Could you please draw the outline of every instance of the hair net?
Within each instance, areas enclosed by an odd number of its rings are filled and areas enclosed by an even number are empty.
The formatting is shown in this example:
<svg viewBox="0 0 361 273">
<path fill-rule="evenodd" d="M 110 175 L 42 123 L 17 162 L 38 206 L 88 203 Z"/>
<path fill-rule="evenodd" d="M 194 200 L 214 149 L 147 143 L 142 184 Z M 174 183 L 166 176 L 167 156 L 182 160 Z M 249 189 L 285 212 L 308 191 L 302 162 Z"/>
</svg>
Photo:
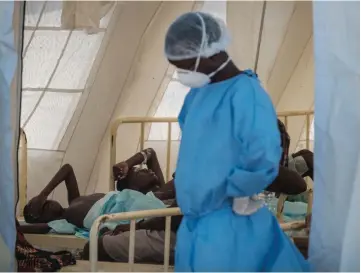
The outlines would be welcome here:
<svg viewBox="0 0 361 273">
<path fill-rule="evenodd" d="M 207 58 L 225 50 L 230 42 L 230 37 L 228 31 L 224 22 L 208 14 L 199 12 L 189 12 L 179 17 L 172 23 L 167 32 L 165 40 L 165 53 L 167 58 L 174 61 L 188 59 L 197 58 L 198 56 Z"/>
</svg>

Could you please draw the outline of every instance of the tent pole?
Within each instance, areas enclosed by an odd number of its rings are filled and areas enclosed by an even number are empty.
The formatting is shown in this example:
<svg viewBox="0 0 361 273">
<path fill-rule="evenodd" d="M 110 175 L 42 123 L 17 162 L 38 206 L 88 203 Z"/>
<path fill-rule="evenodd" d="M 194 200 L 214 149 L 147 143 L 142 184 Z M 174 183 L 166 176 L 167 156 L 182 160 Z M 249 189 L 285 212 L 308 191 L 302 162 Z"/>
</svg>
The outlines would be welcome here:
<svg viewBox="0 0 361 273">
<path fill-rule="evenodd" d="M 255 59 L 254 72 L 257 73 L 259 58 L 261 44 L 263 31 L 264 26 L 265 12 L 266 14 L 267 1 L 264 1 L 263 4 L 261 19 L 260 26 L 258 41 L 256 55 Z"/>
</svg>

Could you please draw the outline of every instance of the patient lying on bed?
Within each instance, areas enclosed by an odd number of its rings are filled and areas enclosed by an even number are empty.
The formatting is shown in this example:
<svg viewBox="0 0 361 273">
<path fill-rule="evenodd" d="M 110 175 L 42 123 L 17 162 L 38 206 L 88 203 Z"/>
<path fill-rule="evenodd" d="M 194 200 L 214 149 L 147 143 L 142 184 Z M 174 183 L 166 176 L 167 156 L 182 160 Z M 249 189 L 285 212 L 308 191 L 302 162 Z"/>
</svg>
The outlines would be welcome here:
<svg viewBox="0 0 361 273">
<path fill-rule="evenodd" d="M 21 226 L 22 233 L 36 233 L 41 234 L 48 233 L 51 229 L 47 223 L 56 220 L 64 219 L 69 223 L 79 228 L 84 228 L 84 220 L 88 213 L 94 205 L 96 203 L 106 195 L 103 193 L 96 193 L 85 196 L 80 196 L 77 180 L 73 168 L 68 164 L 64 164 L 51 180 L 47 186 L 41 191 L 39 195 L 30 200 L 24 209 L 24 217 L 26 222 L 35 225 L 29 225 Z M 155 152 L 151 149 L 148 149 L 136 154 L 127 160 L 114 166 L 114 177 L 118 178 L 120 173 L 125 173 L 124 178 L 117 182 L 117 187 L 119 191 L 126 189 L 137 191 L 143 193 L 154 191 L 156 197 L 161 200 L 170 199 L 175 198 L 174 187 L 172 183 L 168 184 L 164 184 L 164 178 Z M 69 208 L 63 208 L 56 200 L 46 200 L 51 192 L 64 180 L 67 190 Z M 137 167 L 143 163 L 148 167 L 146 168 Z"/>
<path fill-rule="evenodd" d="M 24 218 L 27 223 L 38 223 L 35 225 L 29 225 L 21 227 L 23 233 L 45 233 L 49 232 L 50 228 L 47 223 L 55 220 L 64 219 L 71 224 L 79 228 L 84 228 L 83 222 L 92 206 L 106 195 L 103 193 L 96 193 L 85 196 L 80 196 L 77 179 L 72 167 L 66 163 L 55 175 L 39 195 L 30 200 L 24 209 Z M 174 199 L 175 195 L 174 183 L 173 179 L 166 184 L 158 161 L 157 156 L 154 150 L 150 148 L 137 153 L 126 161 L 116 164 L 113 168 L 113 173 L 116 185 L 118 191 L 129 189 L 145 193 L 153 191 L 155 196 L 161 200 Z M 280 166 L 279 175 L 271 185 L 266 190 L 278 193 L 283 193 L 291 195 L 298 194 L 306 190 L 306 186 L 305 182 L 300 175 L 284 166 Z M 54 189 L 64 180 L 67 188 L 69 208 L 63 208 L 56 200 L 47 200 L 47 198 Z"/>
</svg>

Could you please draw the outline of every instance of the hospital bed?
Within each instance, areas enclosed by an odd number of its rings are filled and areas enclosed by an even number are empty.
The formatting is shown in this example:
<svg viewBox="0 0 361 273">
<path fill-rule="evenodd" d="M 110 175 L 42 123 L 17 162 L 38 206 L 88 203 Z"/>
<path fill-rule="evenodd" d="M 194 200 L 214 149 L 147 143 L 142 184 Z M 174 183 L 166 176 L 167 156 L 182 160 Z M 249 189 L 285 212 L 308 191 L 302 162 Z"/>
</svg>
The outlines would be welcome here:
<svg viewBox="0 0 361 273">
<path fill-rule="evenodd" d="M 111 128 L 110 151 L 110 174 L 109 189 L 114 191 L 115 187 L 114 180 L 112 176 L 112 167 L 116 162 L 116 149 L 117 151 L 116 143 L 119 126 L 126 124 L 131 124 L 140 126 L 139 150 L 143 150 L 145 147 L 146 124 L 153 123 L 166 123 L 168 126 L 166 144 L 167 149 L 166 152 L 166 161 L 165 172 L 167 181 L 169 181 L 171 172 L 170 171 L 170 165 L 172 141 L 171 134 L 172 136 L 172 124 L 178 123 L 177 118 L 161 117 L 126 117 L 122 118 L 119 118 L 113 121 Z M 311 119 L 314 114 L 314 111 L 291 111 L 287 112 L 280 112 L 277 114 L 278 118 L 282 120 L 287 130 L 291 118 L 304 118 L 305 122 L 306 139 L 306 149 L 310 149 L 310 141 Z M 308 200 L 307 214 L 310 214 L 312 209 L 313 183 L 310 179 L 306 179 Z M 282 214 L 285 202 L 287 198 L 287 195 L 281 193 L 277 206 L 277 218 L 282 224 L 283 220 Z M 297 221 L 293 223 L 289 223 L 285 226 L 292 226 L 294 227 L 300 225 L 302 221 Z"/>
<path fill-rule="evenodd" d="M 169 239 L 165 239 L 165 260 L 164 265 L 154 265 L 134 264 L 134 237 L 135 219 L 153 217 L 157 216 L 166 218 L 167 227 L 170 227 L 171 216 L 180 214 L 179 208 L 169 208 L 167 209 L 153 210 L 123 213 L 119 214 L 107 215 L 100 217 L 94 224 L 91 231 L 90 243 L 91 253 L 91 262 L 79 261 L 77 265 L 65 268 L 64 271 L 82 271 L 95 270 L 99 264 L 98 270 L 107 271 L 132 271 L 156 271 L 171 269 L 169 266 Z M 130 241 L 130 252 L 128 264 L 117 263 L 96 263 L 97 240 L 94 240 L 98 231 L 99 225 L 102 222 L 115 219 L 124 219 L 131 220 L 133 229 L 130 231 L 133 237 Z M 125 124 L 138 124 L 140 127 L 140 133 L 139 150 L 144 149 L 145 139 L 145 126 L 149 123 L 164 123 L 168 124 L 168 137 L 166 141 L 166 168 L 165 173 L 168 180 L 171 175 L 170 169 L 171 149 L 171 138 L 172 124 L 177 122 L 176 118 L 135 117 L 117 118 L 112 125 L 110 135 L 111 139 L 110 144 L 110 171 L 116 162 L 116 146 L 117 132 L 120 125 Z M 66 249 L 73 248 L 81 248 L 86 244 L 86 239 L 81 239 L 71 235 L 50 234 L 27 234 L 26 238 L 35 246 L 48 249 L 52 246 L 62 247 Z M 19 168 L 20 172 L 19 195 L 19 214 L 22 218 L 22 212 L 27 200 L 26 194 L 27 174 L 27 149 L 25 132 L 22 129 L 21 136 L 20 155 L 21 153 Z M 278 117 L 282 120 L 287 128 L 290 117 L 305 117 L 306 135 L 306 148 L 310 147 L 310 142 L 309 135 L 311 124 L 311 116 L 313 116 L 313 111 L 301 111 L 297 112 L 288 112 L 278 113 Z M 278 202 L 277 209 L 277 217 L 283 230 L 297 229 L 305 227 L 305 220 L 287 223 L 283 223 L 282 214 L 286 195 L 281 195 Z M 312 181 L 307 181 L 308 187 L 309 202 L 307 212 L 310 213 L 312 209 L 312 198 L 313 188 Z M 114 190 L 115 186 L 112 178 L 109 182 L 109 189 Z M 165 233 L 170 234 L 169 230 Z"/>
<path fill-rule="evenodd" d="M 72 266 L 72 270 L 87 271 L 95 272 L 112 270 L 112 268 L 117 268 L 117 271 L 122 272 L 143 271 L 141 272 L 150 271 L 161 271 L 168 272 L 174 269 L 169 265 L 170 251 L 171 220 L 171 216 L 181 215 L 181 212 L 179 208 L 167 208 L 165 209 L 161 209 L 141 211 L 104 215 L 99 217 L 94 223 L 90 232 L 90 258 L 89 262 L 82 261 L 76 265 Z M 134 264 L 135 250 L 135 235 L 136 219 L 150 218 L 152 217 L 166 217 L 165 226 L 164 255 L 164 261 L 163 265 L 141 264 Z M 101 224 L 109 221 L 113 221 L 116 220 L 130 220 L 130 234 L 128 263 L 100 263 L 97 261 L 98 253 L 98 234 Z M 282 223 L 280 225 L 284 231 L 302 227 L 304 226 L 304 221 L 297 221 L 299 222 Z"/>
</svg>

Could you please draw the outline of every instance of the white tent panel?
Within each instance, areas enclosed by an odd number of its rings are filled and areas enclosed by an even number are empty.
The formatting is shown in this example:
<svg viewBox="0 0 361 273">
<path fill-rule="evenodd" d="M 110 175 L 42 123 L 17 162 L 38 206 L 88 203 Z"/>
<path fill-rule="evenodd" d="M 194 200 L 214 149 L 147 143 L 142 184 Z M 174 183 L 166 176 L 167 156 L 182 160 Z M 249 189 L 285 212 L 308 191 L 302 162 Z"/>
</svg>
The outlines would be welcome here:
<svg viewBox="0 0 361 273">
<path fill-rule="evenodd" d="M 60 1 L 49 1 L 35 2 L 27 2 L 25 25 L 23 88 L 22 111 L 22 122 L 28 137 L 28 149 L 38 149 L 47 151 L 32 151 L 30 159 L 36 167 L 29 168 L 29 185 L 35 185 L 39 182 L 43 188 L 45 182 L 50 180 L 62 163 L 64 152 L 58 153 L 57 150 L 64 151 L 67 147 L 75 126 L 69 126 L 87 83 L 89 75 L 103 40 L 104 34 L 113 11 L 112 9 L 100 22 L 101 29 L 91 35 L 82 30 L 62 30 L 62 15 L 64 3 Z M 30 186 L 28 197 L 34 196 L 39 188 Z M 45 174 L 38 171 L 44 162 L 48 166 Z M 65 201 L 64 197 L 59 201 Z"/>
<path fill-rule="evenodd" d="M 61 23 L 62 5 L 63 5 L 62 1 L 41 1 L 44 6 L 45 3 L 45 7 L 39 23 L 40 28 L 41 27 L 61 27 Z"/>
<path fill-rule="evenodd" d="M 291 77 L 290 77 L 285 90 L 281 96 L 279 103 L 277 105 L 277 111 L 295 111 L 312 110 L 314 101 L 314 67 L 313 44 L 313 40 L 311 37 L 299 60 Z M 288 133 L 290 134 L 292 141 L 290 147 L 290 151 L 294 151 L 299 149 L 299 139 L 300 141 L 302 132 L 305 132 L 306 120 L 304 116 L 302 117 L 293 117 L 289 119 Z"/>
<path fill-rule="evenodd" d="M 345 1 L 331 2 L 315 1 L 314 6 L 315 72 L 315 104 L 317 112 L 315 118 L 315 135 L 318 140 L 315 145 L 315 175 L 314 202 L 310 241 L 310 260 L 313 264 L 316 271 L 345 271 L 360 272 L 360 141 L 360 5 L 359 1 Z"/>
<path fill-rule="evenodd" d="M 44 6 L 45 2 L 46 1 L 28 1 L 26 4 L 26 8 L 25 13 L 26 13 L 24 25 L 30 27 L 34 27 L 36 26 L 40 16 L 40 14 Z"/>
<path fill-rule="evenodd" d="M 42 94 L 42 92 L 36 91 L 22 91 L 22 100 L 21 119 L 21 126 L 24 127 L 26 119 L 27 120 L 28 120 L 30 115 L 39 101 L 40 98 Z"/>
<path fill-rule="evenodd" d="M 268 92 L 267 87 L 268 81 L 273 69 L 277 56 L 279 50 L 284 41 L 285 35 L 288 30 L 289 23 L 295 11 L 295 1 L 267 1 L 265 16 L 265 23 L 263 29 L 261 42 L 259 56 L 259 60 L 257 72 L 261 81 Z M 254 68 L 252 66 L 248 68 Z"/>
<path fill-rule="evenodd" d="M 64 152 L 49 151 L 43 150 L 37 150 L 30 149 L 28 152 L 28 177 L 27 192 L 28 200 L 35 196 L 47 185 L 50 180 L 59 169 L 61 165 L 64 154 Z"/>
<path fill-rule="evenodd" d="M 232 1 L 227 2 L 227 26 L 229 27 L 232 39 L 232 43 L 229 49 L 229 53 L 236 64 L 241 69 L 254 69 L 256 55 L 258 42 L 261 19 L 263 2 L 259 1 L 246 1 L 242 2 Z"/>
<path fill-rule="evenodd" d="M 79 100 L 81 93 L 44 92 L 45 93 L 35 111 L 29 122 L 25 127 L 25 131 L 28 132 L 28 147 L 36 149 L 57 150 L 60 142 L 70 121 L 70 120 Z"/>
<path fill-rule="evenodd" d="M 24 63 L 23 78 L 23 89 L 30 88 L 45 88 L 48 84 L 61 55 L 70 33 L 70 31 L 59 31 L 42 30 L 36 31 L 30 42 L 30 45 L 24 53 L 24 58 L 23 65 Z"/>
<path fill-rule="evenodd" d="M 30 39 L 32 39 L 32 36 L 34 31 L 30 30 L 26 30 L 24 31 L 23 32 L 23 47 L 24 49 L 28 47 L 29 45 Z"/>
<path fill-rule="evenodd" d="M 206 12 L 212 14 L 217 17 L 220 18 L 225 21 L 227 20 L 227 2 L 225 1 L 204 1 L 201 10 L 202 12 Z"/>
<path fill-rule="evenodd" d="M 300 111 L 307 110 L 311 108 L 313 104 L 314 94 L 313 90 L 314 80 L 314 67 L 313 44 L 313 39 L 309 39 L 308 43 L 301 56 L 295 69 L 286 86 L 285 92 L 283 93 L 277 106 L 277 111 Z"/>
<path fill-rule="evenodd" d="M 289 22 L 287 30 L 285 34 L 284 39 L 277 53 L 277 56 L 273 65 L 272 73 L 270 75 L 267 82 L 267 88 L 276 107 L 278 107 L 278 104 L 282 95 L 285 91 L 288 83 L 294 72 L 305 49 L 312 35 L 312 2 L 304 1 L 297 1 L 295 5 L 295 9 Z"/>
<path fill-rule="evenodd" d="M 48 88 L 61 89 L 84 89 L 86 83 L 91 69 L 102 41 L 104 33 L 100 33 L 89 35 L 83 31 L 72 31 L 68 44 L 62 57 L 53 79 Z"/>
<path fill-rule="evenodd" d="M 183 103 L 185 96 L 189 92 L 189 88 L 179 83 L 178 81 L 172 80 L 169 84 L 164 94 L 161 102 L 154 116 L 157 117 L 177 117 Z M 168 131 L 167 124 L 157 123 L 159 124 L 152 124 L 149 136 L 149 140 L 166 140 L 168 135 Z M 180 135 L 179 125 L 175 124 L 172 127 L 172 140 L 178 140 Z"/>
</svg>

